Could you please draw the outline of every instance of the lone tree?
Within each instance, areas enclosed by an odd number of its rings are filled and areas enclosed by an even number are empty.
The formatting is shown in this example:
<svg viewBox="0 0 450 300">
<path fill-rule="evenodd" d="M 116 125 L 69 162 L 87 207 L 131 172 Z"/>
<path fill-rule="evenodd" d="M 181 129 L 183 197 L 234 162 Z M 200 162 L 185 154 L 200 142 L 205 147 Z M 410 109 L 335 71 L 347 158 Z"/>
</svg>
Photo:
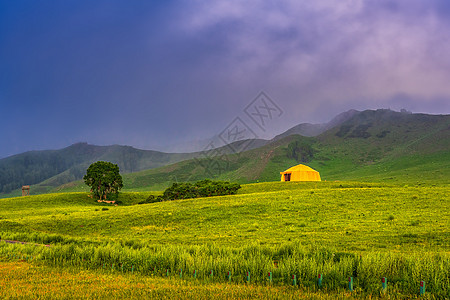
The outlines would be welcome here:
<svg viewBox="0 0 450 300">
<path fill-rule="evenodd" d="M 87 170 L 86 174 L 83 178 L 85 183 L 91 188 L 91 192 L 94 197 L 100 200 L 112 200 L 117 198 L 119 191 L 123 186 L 121 174 L 120 176 L 119 171 L 119 167 L 111 162 L 99 161 L 90 165 Z"/>
</svg>

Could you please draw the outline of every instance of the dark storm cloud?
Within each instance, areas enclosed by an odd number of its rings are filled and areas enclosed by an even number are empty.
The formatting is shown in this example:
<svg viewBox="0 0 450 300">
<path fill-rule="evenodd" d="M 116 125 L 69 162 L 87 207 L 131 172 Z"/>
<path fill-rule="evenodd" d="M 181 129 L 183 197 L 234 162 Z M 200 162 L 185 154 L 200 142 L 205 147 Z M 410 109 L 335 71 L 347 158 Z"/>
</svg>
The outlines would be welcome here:
<svg viewBox="0 0 450 300">
<path fill-rule="evenodd" d="M 426 110 L 429 103 L 450 93 L 446 82 L 449 76 L 448 25 L 444 15 L 439 9 L 443 2 L 405 1 L 331 1 L 319 1 L 312 3 L 297 1 L 282 1 L 283 5 L 277 4 L 266 5 L 267 1 L 251 1 L 244 4 L 237 2 L 199 5 L 197 12 L 186 22 L 193 35 L 211 30 L 218 25 L 239 23 L 238 29 L 233 31 L 233 38 L 227 39 L 227 43 L 234 43 L 230 57 L 241 58 L 239 68 L 228 71 L 247 84 L 259 81 L 276 90 L 283 99 L 288 99 L 287 104 L 304 117 L 312 113 L 316 118 L 323 114 L 327 115 L 325 107 L 330 101 L 344 106 L 359 99 L 367 106 L 382 106 L 391 102 L 390 98 L 400 93 L 411 95 L 411 100 L 420 99 L 422 110 Z M 269 79 L 264 83 L 261 73 Z M 448 106 L 443 108 L 444 112 L 448 111 Z M 236 65 L 230 64 L 230 69 Z"/>
<path fill-rule="evenodd" d="M 396 109 L 405 108 L 418 112 L 449 113 L 450 75 L 449 2 L 445 0 L 422 1 L 416 0 L 271 1 L 250 0 L 246 1 L 169 1 L 160 3 L 116 1 L 17 1 L 0 3 L 0 100 L 2 117 L 0 137 L 2 145 L 0 157 L 31 149 L 59 148 L 80 140 L 100 144 L 120 143 L 145 148 L 162 148 L 166 144 L 204 138 L 218 133 L 236 117 L 241 116 L 246 105 L 262 90 L 266 91 L 285 112 L 282 119 L 271 125 L 264 138 L 302 122 L 324 122 L 346 109 L 389 108 Z"/>
</svg>

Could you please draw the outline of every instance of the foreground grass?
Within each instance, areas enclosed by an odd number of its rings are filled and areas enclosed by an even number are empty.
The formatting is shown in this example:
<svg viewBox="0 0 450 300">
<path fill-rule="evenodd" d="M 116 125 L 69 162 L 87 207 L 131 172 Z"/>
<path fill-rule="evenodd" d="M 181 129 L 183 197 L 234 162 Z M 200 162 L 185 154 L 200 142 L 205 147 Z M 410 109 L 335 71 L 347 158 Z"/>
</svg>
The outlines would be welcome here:
<svg viewBox="0 0 450 300">
<path fill-rule="evenodd" d="M 174 277 L 191 279 L 195 278 L 201 282 L 228 283 L 241 284 L 249 282 L 264 285 L 269 283 L 267 275 L 272 272 L 272 285 L 282 286 L 292 284 L 292 276 L 296 276 L 299 284 L 303 289 L 316 290 L 318 286 L 318 274 L 322 274 L 324 289 L 336 293 L 347 288 L 349 277 L 354 277 L 355 290 L 362 295 L 375 295 L 380 293 L 382 276 L 388 278 L 390 294 L 394 296 L 406 295 L 410 297 L 416 295 L 419 282 L 425 280 L 428 293 L 438 298 L 444 298 L 450 296 L 450 256 L 444 253 L 440 254 L 427 252 L 407 253 L 390 253 L 370 252 L 363 255 L 356 255 L 350 252 L 337 252 L 327 248 L 308 248 L 300 244 L 288 244 L 277 247 L 264 247 L 256 245 L 238 248 L 209 245 L 187 246 L 159 245 L 147 246 L 132 244 L 111 243 L 100 245 L 83 245 L 71 244 L 46 246 L 32 243 L 24 244 L 14 244 L 1 242 L 0 247 L 0 258 L 6 262 L 29 261 L 37 264 L 61 268 L 109 272 L 111 274 L 139 274 L 145 276 Z"/>
<path fill-rule="evenodd" d="M 107 299 L 210 299 L 292 299 L 302 297 L 306 297 L 314 299 L 336 299 L 336 295 L 342 299 L 350 299 L 349 293 L 344 292 L 331 295 L 324 293 L 316 293 L 285 286 L 240 285 L 221 283 L 206 283 L 190 280 L 182 280 L 175 278 L 150 277 L 126 274 L 113 274 L 109 272 L 98 272 L 65 268 L 52 268 L 20 262 L 0 262 L 0 275 L 3 279 L 0 284 L 0 293 L 3 299 L 15 298 L 74 299 L 83 298 L 94 299 L 98 298 Z"/>
<path fill-rule="evenodd" d="M 114 273 L 107 271 L 95 271 L 70 268 L 55 268 L 23 262 L 0 262 L 0 293 L 3 299 L 119 299 L 252 299 L 350 299 L 358 298 L 369 299 L 383 294 L 365 294 L 357 290 L 352 293 L 343 289 L 339 291 L 332 291 L 300 288 L 286 285 L 281 286 L 248 284 L 216 283 L 190 279 L 184 280 L 174 277 L 165 278 L 156 276 L 144 276 L 137 274 L 128 274 Z M 391 295 L 387 293 L 385 298 L 394 299 L 403 299 L 410 298 L 406 295 Z M 424 299 L 434 299 L 433 295 L 427 295 Z"/>
</svg>

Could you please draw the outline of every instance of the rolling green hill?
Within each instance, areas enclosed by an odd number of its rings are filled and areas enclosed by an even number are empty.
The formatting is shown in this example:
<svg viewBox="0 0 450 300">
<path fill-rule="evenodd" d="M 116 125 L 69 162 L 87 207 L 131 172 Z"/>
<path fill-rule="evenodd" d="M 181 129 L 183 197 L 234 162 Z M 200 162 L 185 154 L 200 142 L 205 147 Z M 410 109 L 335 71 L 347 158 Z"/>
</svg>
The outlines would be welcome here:
<svg viewBox="0 0 450 300">
<path fill-rule="evenodd" d="M 438 247 L 446 251 L 450 245 L 445 243 L 449 234 L 447 230 L 449 198 L 448 187 L 433 187 L 429 185 L 405 188 L 403 184 L 367 183 L 342 181 L 338 182 L 276 182 L 247 184 L 242 186 L 237 195 L 211 197 L 169 201 L 139 205 L 135 205 L 146 198 L 151 192 L 127 192 L 119 194 L 120 206 L 113 206 L 97 202 L 84 193 L 59 193 L 0 199 L 0 231 L 4 232 L 2 239 L 13 239 L 6 232 L 32 234 L 24 240 L 32 241 L 33 234 L 57 234 L 65 238 L 91 242 L 136 239 L 150 243 L 165 243 L 181 245 L 211 242 L 226 245 L 244 246 L 249 240 L 258 240 L 265 244 L 276 244 L 303 239 L 343 250 L 354 250 L 363 251 L 375 248 L 385 249 L 387 242 L 392 249 L 400 242 L 402 233 L 415 233 L 422 244 L 412 243 L 406 246 L 417 249 Z M 375 226 L 379 230 L 371 231 L 370 226 Z M 334 233 L 336 238 L 330 239 L 329 235 Z M 345 231 L 353 233 L 346 236 Z M 21 241 L 25 238 L 15 237 Z"/>
<path fill-rule="evenodd" d="M 133 190 L 161 190 L 176 181 L 192 181 L 208 178 L 235 181 L 242 183 L 280 180 L 279 172 L 299 163 L 304 163 L 319 171 L 323 180 L 360 180 L 391 182 L 406 182 L 414 184 L 422 182 L 432 182 L 436 184 L 448 184 L 450 180 L 450 116 L 399 113 L 388 110 L 379 110 L 375 111 L 366 111 L 355 114 L 348 120 L 316 137 L 307 137 L 292 135 L 278 140 L 262 147 L 241 153 L 185 161 L 164 167 L 124 175 L 125 188 Z"/>
<path fill-rule="evenodd" d="M 99 160 L 112 162 L 118 165 L 122 173 L 130 173 L 160 167 L 196 157 L 207 156 L 212 152 L 217 151 L 223 154 L 233 153 L 233 149 L 240 149 L 245 145 L 249 150 L 267 144 L 266 140 L 255 139 L 250 142 L 246 141 L 238 141 L 231 144 L 232 147 L 226 146 L 202 152 L 186 153 L 167 153 L 149 150 L 142 150 L 127 146 L 114 145 L 110 146 L 97 146 L 84 143 L 78 143 L 60 150 L 32 151 L 5 158 L 0 160 L 0 194 L 5 197 L 18 196 L 22 192 L 18 189 L 23 185 L 33 185 L 32 194 L 40 194 L 48 192 L 62 185 L 74 186 L 73 182 L 82 178 L 90 164 Z"/>
<path fill-rule="evenodd" d="M 413 181 L 423 180 L 438 181 L 448 180 L 450 173 L 450 115 L 431 115 L 399 113 L 388 110 L 363 111 L 349 120 L 317 137 L 318 148 L 322 149 L 317 157 L 315 167 L 326 169 L 326 175 L 333 179 L 362 179 L 366 178 L 391 181 L 395 179 Z"/>
<path fill-rule="evenodd" d="M 39 185 L 33 187 L 35 193 L 45 192 L 50 189 L 65 183 L 80 179 L 85 173 L 88 166 L 93 162 L 100 160 L 109 161 L 118 164 L 122 172 L 126 173 L 138 171 L 157 167 L 194 157 L 197 154 L 189 153 L 166 153 L 155 151 L 134 149 L 133 147 L 116 145 L 112 146 L 101 146 L 89 145 L 86 143 L 79 143 L 60 150 L 31 151 L 6 158 L 0 160 L 0 192 L 4 194 L 12 191 L 24 185 Z"/>
<path fill-rule="evenodd" d="M 428 298 L 447 299 L 450 292 L 448 279 L 450 274 L 449 240 L 450 116 L 416 115 L 380 110 L 357 113 L 345 121 L 315 137 L 292 135 L 274 141 L 262 147 L 235 154 L 210 152 L 196 158 L 149 170 L 123 174 L 125 189 L 119 196 L 122 205 L 116 206 L 96 202 L 85 193 L 58 193 L 0 199 L 0 261 L 5 279 L 23 284 L 31 277 L 28 271 L 19 276 L 14 266 L 26 264 L 34 269 L 33 278 L 49 278 L 55 271 L 59 274 L 75 269 L 77 276 L 90 276 L 98 278 L 107 274 L 109 280 L 116 280 L 128 273 L 134 282 L 150 281 L 173 282 L 169 290 L 162 291 L 163 295 L 172 295 L 181 286 L 226 288 L 233 291 L 241 290 L 247 274 L 251 274 L 251 286 L 266 286 L 268 271 L 273 273 L 273 286 L 298 293 L 297 287 L 290 288 L 292 275 L 296 276 L 303 296 L 333 298 L 344 295 L 350 275 L 354 278 L 355 290 L 348 298 L 372 298 L 380 296 L 380 277 L 388 278 L 387 298 L 408 299 L 417 297 L 419 281 L 426 281 Z M 137 205 L 151 194 L 156 194 L 172 181 L 194 181 L 207 177 L 246 183 L 236 195 L 179 200 Z M 279 172 L 301 161 L 320 171 L 323 182 L 279 182 Z M 87 187 L 79 181 L 63 185 L 52 191 L 87 191 Z M 324 290 L 317 290 L 317 274 L 324 275 Z M 142 285 L 134 288 L 140 296 L 149 287 Z M 74 291 L 86 289 L 76 282 Z M 41 283 L 35 283 L 36 290 L 44 290 Z M 29 242 L 24 244 L 5 241 L 14 240 Z M 16 297 L 18 293 L 8 291 L 10 297 Z M 58 284 L 67 284 L 59 279 Z"/>
<path fill-rule="evenodd" d="M 224 147 L 204 153 L 166 153 L 140 150 L 125 146 L 95 146 L 84 144 L 77 144 L 62 150 L 52 151 L 31 152 L 0 160 L 0 181 L 3 194 L 24 184 L 33 184 L 32 193 L 37 194 L 52 191 L 86 191 L 80 180 L 91 162 L 98 160 L 107 160 L 118 164 L 124 177 L 125 190 L 162 190 L 173 182 L 194 181 L 208 178 L 248 183 L 262 181 L 279 181 L 279 172 L 299 163 L 304 163 L 319 171 L 323 180 L 361 180 L 395 182 L 402 181 L 413 183 L 420 181 L 432 181 L 438 183 L 448 183 L 450 176 L 450 116 L 403 113 L 389 110 L 369 110 L 361 112 L 352 111 L 342 114 L 327 124 L 319 126 L 323 132 L 319 136 L 309 137 L 288 134 L 304 129 L 305 123 L 295 127 L 276 137 L 269 143 L 258 141 L 255 145 L 267 144 L 241 153 L 232 153 L 229 147 Z"/>
<path fill-rule="evenodd" d="M 430 185 L 406 187 L 401 184 L 342 182 L 289 182 L 260 183 L 244 185 L 237 195 L 169 201 L 142 205 L 133 205 L 148 196 L 148 192 L 122 193 L 119 198 L 125 205 L 113 206 L 97 203 L 85 193 L 67 193 L 0 199 L 0 263 L 20 264 L 26 262 L 32 266 L 51 267 L 38 276 L 52 270 L 106 272 L 112 281 L 120 275 L 134 273 L 135 278 L 167 278 L 167 271 L 173 280 L 189 280 L 194 285 L 230 283 L 225 276 L 229 271 L 232 275 L 230 287 L 239 287 L 244 283 L 246 271 L 251 272 L 251 284 L 266 285 L 268 272 L 273 272 L 273 286 L 289 286 L 291 275 L 296 274 L 300 286 L 315 294 L 317 274 L 324 274 L 324 287 L 327 292 L 337 295 L 346 288 L 348 276 L 353 276 L 358 296 L 370 298 L 380 295 L 380 277 L 387 277 L 389 284 L 388 295 L 394 299 L 409 299 L 416 296 L 420 280 L 426 281 L 428 295 L 438 299 L 445 298 L 450 290 L 448 279 L 450 262 L 448 241 L 449 203 L 448 187 Z M 30 242 L 29 244 L 5 243 L 4 239 Z M 183 270 L 183 279 L 180 279 L 179 270 Z M 194 269 L 198 277 L 192 277 Z M 7 271 L 6 278 L 11 278 Z"/>
</svg>

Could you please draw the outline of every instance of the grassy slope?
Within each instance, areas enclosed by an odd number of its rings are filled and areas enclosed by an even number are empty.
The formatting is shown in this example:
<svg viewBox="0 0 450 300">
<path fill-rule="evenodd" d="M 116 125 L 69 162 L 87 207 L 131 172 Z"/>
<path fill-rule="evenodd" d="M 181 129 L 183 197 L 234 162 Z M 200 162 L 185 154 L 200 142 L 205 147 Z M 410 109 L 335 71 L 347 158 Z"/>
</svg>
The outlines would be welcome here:
<svg viewBox="0 0 450 300">
<path fill-rule="evenodd" d="M 51 280 L 54 295 L 68 296 L 68 289 L 61 288 L 68 283 L 64 278 L 82 277 L 87 279 L 72 286 L 70 292 L 79 292 L 80 297 L 157 297 L 164 295 L 183 297 L 179 291 L 202 298 L 225 298 L 236 297 L 252 299 L 269 297 L 292 298 L 299 296 L 323 298 L 351 297 L 344 293 L 346 275 L 353 266 L 355 258 L 333 261 L 331 267 L 340 273 L 325 275 L 334 278 L 331 289 L 325 293 L 314 291 L 314 279 L 323 267 L 313 262 L 304 266 L 308 259 L 294 253 L 304 248 L 325 253 L 355 253 L 363 256 L 365 264 L 360 267 L 360 278 L 354 282 L 356 286 L 365 285 L 351 296 L 372 297 L 378 293 L 380 272 L 391 272 L 388 283 L 393 285 L 389 292 L 391 298 L 410 298 L 415 294 L 417 279 L 426 278 L 429 290 L 428 295 L 435 293 L 441 297 L 449 291 L 448 282 L 441 276 L 447 276 L 449 245 L 450 201 L 448 187 L 423 184 L 405 187 L 396 184 L 349 182 L 298 182 L 259 183 L 244 185 L 238 195 L 184 200 L 140 205 L 132 205 L 149 196 L 150 192 L 121 193 L 120 199 L 125 205 L 116 207 L 94 202 L 86 193 L 53 194 L 4 199 L 0 199 L 0 230 L 2 239 L 30 240 L 42 243 L 69 243 L 65 246 L 56 245 L 42 252 L 64 251 L 68 256 L 98 244 L 104 250 L 117 249 L 107 256 L 108 260 L 127 259 L 142 263 L 140 256 L 160 255 L 164 267 L 158 268 L 156 276 L 129 275 L 103 270 L 100 263 L 92 272 L 80 267 L 72 271 L 66 267 L 83 263 L 80 258 L 66 264 L 64 269 L 54 269 L 35 263 L 31 265 L 4 262 L 11 261 L 10 254 L 25 251 L 41 251 L 38 246 L 0 245 L 0 274 L 6 276 L 10 287 L 1 286 L 2 295 L 32 297 L 43 294 Z M 237 274 L 248 262 L 248 267 L 257 266 L 252 275 L 260 284 L 272 268 L 278 281 L 295 272 L 303 278 L 300 290 L 289 288 L 281 280 L 272 289 L 259 285 L 241 286 L 243 273 Z M 181 265 L 190 275 L 193 268 L 201 268 L 199 281 L 175 279 L 163 279 L 163 269 L 171 261 Z M 226 284 L 219 278 L 213 283 L 208 280 L 207 269 L 213 268 L 222 275 L 228 266 L 235 266 L 233 284 Z M 290 251 L 296 256 L 277 269 L 273 269 L 274 253 L 289 255 Z M 112 279 L 118 284 L 114 290 L 99 288 Z M 12 288 L 15 284 L 35 289 L 31 294 Z M 401 269 L 414 275 L 410 280 L 399 276 Z M 296 258 L 300 262 L 292 270 L 289 264 L 295 264 Z M 170 269 L 175 273 L 180 266 L 176 264 Z M 138 273 L 150 268 L 140 265 Z M 440 277 L 432 276 L 439 267 Z M 153 286 L 150 290 L 142 286 Z M 401 268 L 391 266 L 402 264 Z"/>
<path fill-rule="evenodd" d="M 413 115 L 397 113 L 389 111 L 365 111 L 338 127 L 328 131 L 318 137 L 318 148 L 321 149 L 318 155 L 311 165 L 322 171 L 323 176 L 330 180 L 351 179 L 384 181 L 411 182 L 424 181 L 442 183 L 448 182 L 450 175 L 450 120 L 448 116 Z M 360 137 L 354 137 L 356 128 L 362 124 L 368 126 L 366 131 L 370 136 L 366 138 Z M 350 128 L 348 133 L 338 136 L 344 127 Z"/>
<path fill-rule="evenodd" d="M 132 173 L 124 173 L 124 191 L 140 191 L 163 190 L 173 182 L 194 181 L 209 178 L 247 183 L 279 180 L 279 172 L 299 163 L 287 155 L 287 146 L 294 141 L 310 144 L 315 150 L 315 156 L 306 163 L 321 173 L 322 180 L 360 180 L 386 182 L 403 182 L 414 185 L 419 177 L 422 181 L 446 184 L 450 175 L 450 116 L 442 116 L 399 113 L 387 110 L 361 112 L 342 124 L 325 132 L 316 138 L 310 138 L 298 136 L 290 136 L 264 146 L 237 154 L 230 154 L 199 159 L 188 160 L 158 168 Z M 56 187 L 52 178 L 48 181 L 32 187 L 32 194 L 51 192 L 73 192 L 88 191 L 81 181 L 73 182 Z M 5 196 L 19 196 L 18 191 Z"/>
<path fill-rule="evenodd" d="M 287 157 L 287 146 L 294 141 L 311 144 L 316 151 L 314 158 L 307 164 L 320 172 L 323 180 L 362 180 L 388 182 L 402 182 L 414 185 L 417 181 L 439 184 L 446 184 L 450 175 L 450 116 L 410 115 L 384 110 L 363 112 L 338 127 L 332 129 L 315 138 L 296 136 L 290 136 L 260 148 L 237 154 L 224 156 L 217 159 L 219 168 L 207 160 L 198 160 L 186 161 L 166 167 L 124 175 L 126 188 L 145 190 L 153 189 L 162 190 L 174 181 L 189 181 L 202 179 L 206 177 L 248 183 L 260 181 L 278 181 L 280 172 L 299 162 Z M 339 135 L 342 126 L 350 128 L 347 134 Z"/>
<path fill-rule="evenodd" d="M 138 239 L 150 243 L 189 244 L 208 243 L 241 246 L 251 241 L 263 244 L 277 244 L 294 241 L 337 247 L 343 250 L 363 251 L 373 249 L 385 249 L 389 250 L 435 248 L 448 251 L 449 234 L 447 228 L 449 222 L 450 200 L 447 187 L 403 187 L 374 184 L 339 182 L 303 183 L 276 183 L 246 184 L 239 195 L 185 200 L 133 206 L 111 207 L 106 211 L 101 211 L 102 207 L 84 194 L 52 194 L 0 200 L 0 231 L 56 233 L 68 237 L 77 237 L 89 241 Z M 130 193 L 121 195 L 121 200 L 128 204 L 133 204 L 145 198 L 150 193 Z"/>
</svg>

